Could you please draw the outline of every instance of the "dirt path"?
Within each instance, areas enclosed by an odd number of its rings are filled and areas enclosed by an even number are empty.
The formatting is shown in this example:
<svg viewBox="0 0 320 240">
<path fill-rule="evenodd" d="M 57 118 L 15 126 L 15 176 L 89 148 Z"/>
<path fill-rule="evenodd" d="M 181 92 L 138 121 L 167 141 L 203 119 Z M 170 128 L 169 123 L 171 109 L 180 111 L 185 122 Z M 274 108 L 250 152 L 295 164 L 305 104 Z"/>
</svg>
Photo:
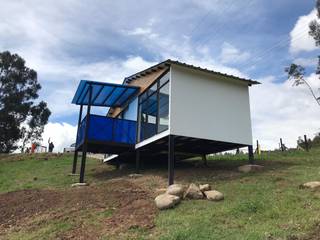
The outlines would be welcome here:
<svg viewBox="0 0 320 240">
<path fill-rule="evenodd" d="M 9 232 L 22 230 L 31 230 L 51 221 L 67 221 L 72 222 L 73 227 L 67 231 L 58 234 L 55 238 L 64 239 L 97 239 L 102 235 L 115 234 L 133 227 L 138 227 L 150 229 L 154 226 L 154 218 L 157 211 L 154 205 L 152 196 L 144 189 L 142 189 L 132 182 L 123 179 L 109 181 L 101 185 L 78 188 L 71 188 L 64 190 L 24 190 L 0 194 L 0 236 Z M 104 216 L 97 219 L 97 224 L 94 226 L 88 223 L 86 214 L 96 215 L 109 209 L 113 210 L 111 216 Z M 42 219 L 35 224 L 34 219 Z"/>
</svg>

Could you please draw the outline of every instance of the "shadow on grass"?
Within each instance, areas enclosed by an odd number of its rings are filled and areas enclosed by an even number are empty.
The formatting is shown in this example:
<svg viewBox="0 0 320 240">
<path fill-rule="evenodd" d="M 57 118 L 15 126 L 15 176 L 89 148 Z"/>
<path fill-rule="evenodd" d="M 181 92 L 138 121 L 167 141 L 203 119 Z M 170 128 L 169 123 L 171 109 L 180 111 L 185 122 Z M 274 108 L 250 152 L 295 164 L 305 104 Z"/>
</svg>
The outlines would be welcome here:
<svg viewBox="0 0 320 240">
<path fill-rule="evenodd" d="M 230 159 L 226 159 L 223 155 L 221 160 L 217 156 L 213 159 L 208 159 L 206 167 L 200 159 L 192 159 L 176 162 L 175 167 L 175 180 L 178 182 L 201 182 L 209 180 L 217 181 L 222 180 L 232 180 L 239 179 L 250 176 L 254 177 L 257 173 L 250 173 L 246 174 L 238 172 L 237 168 L 242 165 L 248 164 L 248 161 L 245 155 L 239 157 L 239 159 L 234 158 Z M 111 166 L 92 173 L 92 177 L 103 181 L 118 178 L 128 177 L 129 174 L 135 173 L 135 160 L 132 158 L 132 164 L 125 164 L 123 169 L 117 169 Z M 145 160 L 141 162 L 140 173 L 144 175 L 155 176 L 166 179 L 168 174 L 167 161 L 149 161 L 145 159 Z M 293 162 L 278 160 L 270 160 L 256 159 L 255 164 L 266 166 L 262 172 L 274 171 L 275 170 L 280 171 L 299 164 Z"/>
</svg>

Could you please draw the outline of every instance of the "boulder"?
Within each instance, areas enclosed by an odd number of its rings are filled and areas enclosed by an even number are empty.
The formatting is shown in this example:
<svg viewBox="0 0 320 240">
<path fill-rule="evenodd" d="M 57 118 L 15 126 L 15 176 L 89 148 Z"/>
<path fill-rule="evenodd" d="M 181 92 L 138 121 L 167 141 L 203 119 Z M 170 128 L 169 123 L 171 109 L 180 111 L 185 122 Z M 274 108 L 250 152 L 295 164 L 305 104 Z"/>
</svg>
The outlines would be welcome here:
<svg viewBox="0 0 320 240">
<path fill-rule="evenodd" d="M 203 194 L 198 186 L 192 183 L 191 183 L 189 187 L 185 193 L 184 198 L 195 199 L 202 199 L 204 197 Z"/>
<path fill-rule="evenodd" d="M 203 192 L 211 190 L 211 186 L 208 184 L 202 184 L 204 185 L 199 185 L 199 189 Z"/>
<path fill-rule="evenodd" d="M 318 181 L 311 181 L 313 182 L 308 182 L 303 184 L 302 187 L 305 188 L 315 189 L 316 188 L 320 188 L 320 182 Z"/>
<path fill-rule="evenodd" d="M 162 210 L 165 209 L 171 208 L 173 207 L 180 202 L 180 197 L 174 195 L 170 195 L 170 194 L 165 193 L 160 195 L 155 198 L 155 203 L 158 209 Z"/>
<path fill-rule="evenodd" d="M 184 191 L 185 190 L 183 186 L 184 185 L 178 184 L 173 184 L 171 185 L 170 185 L 167 189 L 166 193 L 172 195 L 174 195 L 179 197 L 183 197 Z"/>
<path fill-rule="evenodd" d="M 247 164 L 249 165 L 245 165 L 238 167 L 238 171 L 245 173 L 254 172 L 260 171 L 263 170 L 264 167 L 260 165 Z"/>
<path fill-rule="evenodd" d="M 215 190 L 209 190 L 211 191 L 206 191 L 204 192 L 208 200 L 215 201 L 219 201 L 224 199 L 224 195 L 220 192 Z"/>
</svg>

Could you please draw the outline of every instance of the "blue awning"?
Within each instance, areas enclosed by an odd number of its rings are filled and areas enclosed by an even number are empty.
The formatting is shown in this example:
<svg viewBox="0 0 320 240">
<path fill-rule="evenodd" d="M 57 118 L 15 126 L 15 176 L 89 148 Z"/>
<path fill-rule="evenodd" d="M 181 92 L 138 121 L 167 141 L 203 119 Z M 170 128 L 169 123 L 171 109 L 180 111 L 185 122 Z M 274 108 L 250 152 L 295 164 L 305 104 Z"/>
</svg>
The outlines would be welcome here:
<svg viewBox="0 0 320 240">
<path fill-rule="evenodd" d="M 111 83 L 90 81 L 88 80 L 81 80 L 76 92 L 73 98 L 72 103 L 78 105 L 88 105 L 89 99 L 89 86 L 92 85 L 92 94 L 91 105 L 94 106 L 117 107 L 121 107 L 136 95 L 137 95 L 139 91 L 139 87 Z"/>
</svg>

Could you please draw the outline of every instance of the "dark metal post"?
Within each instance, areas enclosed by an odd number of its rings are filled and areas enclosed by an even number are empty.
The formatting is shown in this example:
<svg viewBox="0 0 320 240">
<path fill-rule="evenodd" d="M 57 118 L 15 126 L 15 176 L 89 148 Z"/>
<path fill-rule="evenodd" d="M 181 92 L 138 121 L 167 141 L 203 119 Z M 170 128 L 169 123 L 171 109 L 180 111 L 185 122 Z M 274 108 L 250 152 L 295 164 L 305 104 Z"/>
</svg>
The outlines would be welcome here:
<svg viewBox="0 0 320 240">
<path fill-rule="evenodd" d="M 82 113 L 83 109 L 83 105 L 81 103 L 80 108 L 78 122 L 77 131 L 76 140 L 75 149 L 77 146 L 78 138 L 80 125 L 81 123 Z M 74 155 L 74 157 L 72 169 L 72 174 L 75 174 L 76 173 L 76 169 L 78 156 L 78 152 L 79 151 L 75 150 Z"/>
<path fill-rule="evenodd" d="M 136 173 L 139 174 L 140 172 L 140 151 L 138 148 L 136 151 Z"/>
<path fill-rule="evenodd" d="M 280 138 L 280 146 L 282 153 L 284 151 L 283 142 L 282 143 L 282 138 Z"/>
<path fill-rule="evenodd" d="M 240 149 L 238 147 L 236 150 L 236 154 L 240 154 Z"/>
<path fill-rule="evenodd" d="M 249 163 L 252 164 L 254 163 L 254 160 L 253 147 L 254 146 L 250 145 L 248 147 L 248 151 Z"/>
<path fill-rule="evenodd" d="M 306 151 L 309 151 L 309 147 L 308 140 L 306 135 L 304 135 L 304 138 Z"/>
<path fill-rule="evenodd" d="M 87 150 L 88 140 L 88 132 L 90 121 L 90 111 L 91 107 L 92 91 L 92 85 L 90 85 L 89 88 L 89 97 L 87 109 L 86 122 L 84 138 L 84 141 L 82 149 L 82 156 L 80 172 L 80 177 L 79 181 L 80 183 L 84 183 L 84 178 L 86 159 Z"/>
<path fill-rule="evenodd" d="M 173 135 L 169 135 L 168 144 L 168 185 L 172 185 L 174 182 L 174 165 L 175 159 L 174 140 L 175 136 Z"/>
<path fill-rule="evenodd" d="M 202 156 L 202 160 L 205 166 L 208 166 L 207 161 L 206 154 L 203 154 Z"/>
</svg>

